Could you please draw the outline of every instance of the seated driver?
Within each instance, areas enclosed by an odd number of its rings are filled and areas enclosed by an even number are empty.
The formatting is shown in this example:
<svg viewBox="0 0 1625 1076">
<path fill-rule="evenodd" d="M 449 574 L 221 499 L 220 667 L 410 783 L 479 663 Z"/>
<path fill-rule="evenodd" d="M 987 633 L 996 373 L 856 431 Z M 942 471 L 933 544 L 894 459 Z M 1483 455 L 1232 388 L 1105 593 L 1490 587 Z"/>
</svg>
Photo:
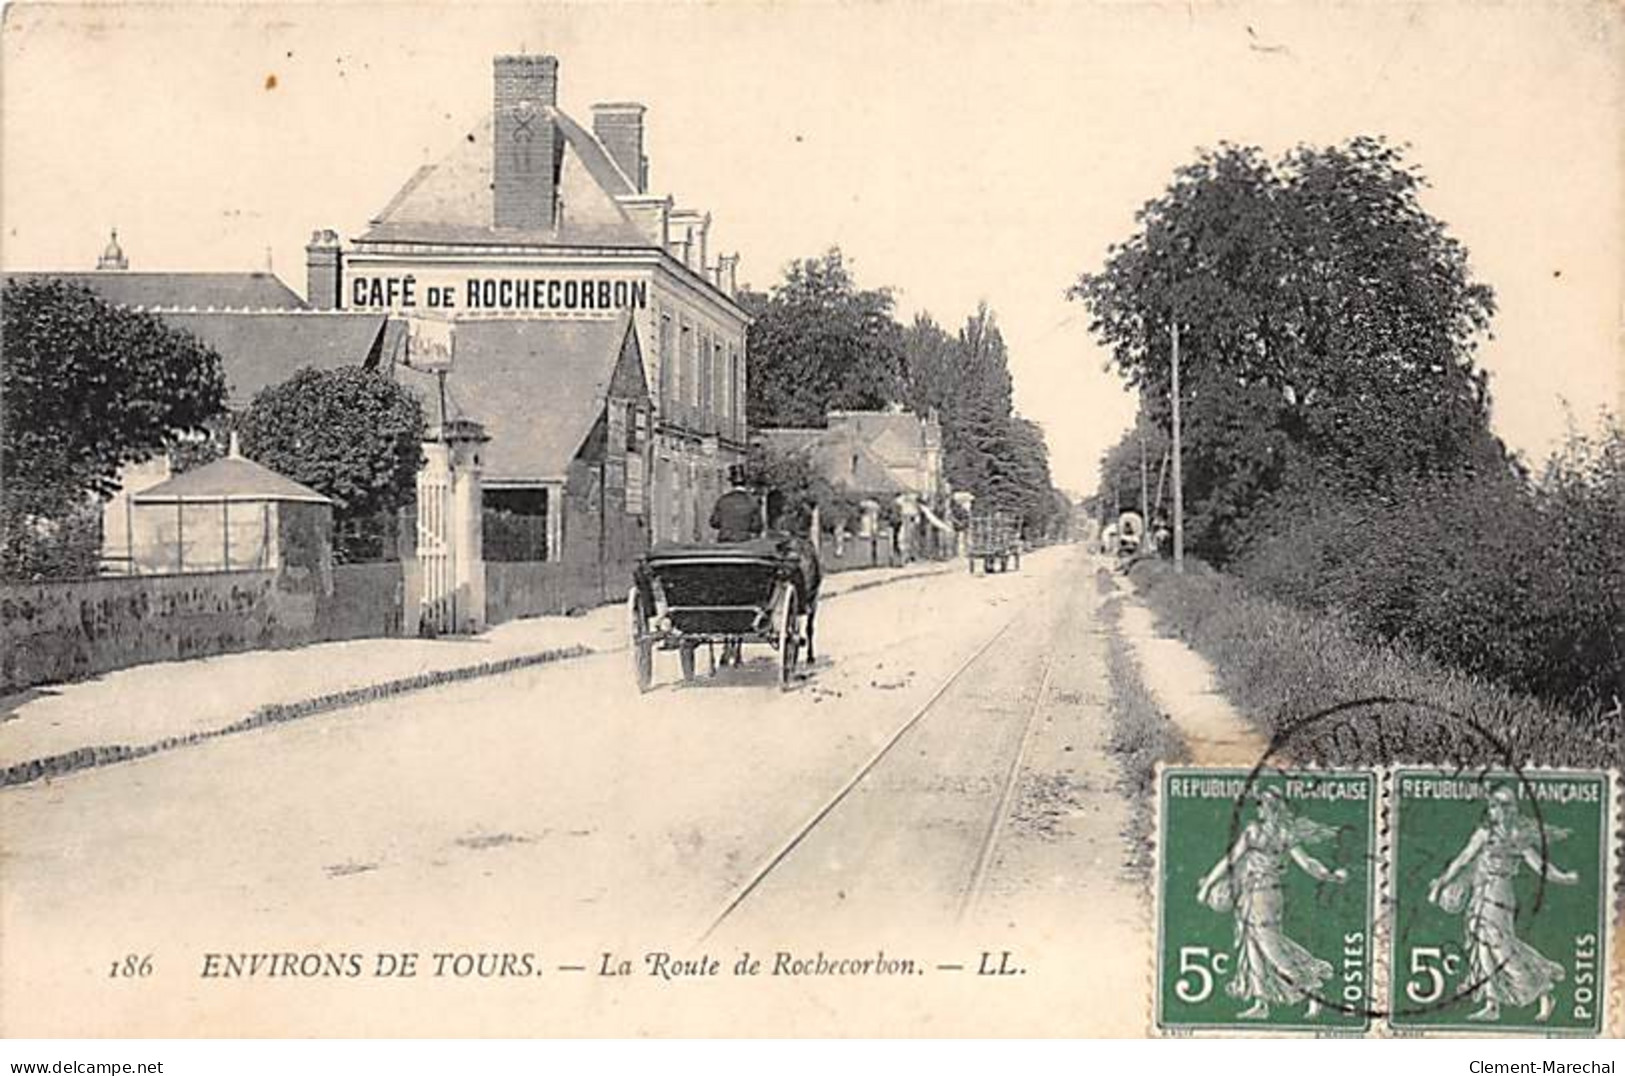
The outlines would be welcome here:
<svg viewBox="0 0 1625 1076">
<path fill-rule="evenodd" d="M 709 524 L 716 533 L 716 541 L 723 543 L 743 542 L 761 536 L 763 529 L 761 509 L 756 496 L 745 486 L 743 468 L 736 465 L 729 470 L 729 481 L 732 488 L 719 497 L 710 516 Z"/>
</svg>

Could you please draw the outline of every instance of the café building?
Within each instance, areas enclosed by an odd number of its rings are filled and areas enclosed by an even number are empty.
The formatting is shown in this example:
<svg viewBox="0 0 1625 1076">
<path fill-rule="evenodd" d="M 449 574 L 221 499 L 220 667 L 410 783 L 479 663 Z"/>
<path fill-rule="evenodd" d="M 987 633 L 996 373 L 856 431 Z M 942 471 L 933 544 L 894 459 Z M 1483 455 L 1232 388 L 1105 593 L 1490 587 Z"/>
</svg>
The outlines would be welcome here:
<svg viewBox="0 0 1625 1076">
<path fill-rule="evenodd" d="M 587 475 L 587 498 L 602 511 L 625 516 L 625 540 L 597 555 L 618 558 L 652 542 L 702 539 L 712 502 L 726 487 L 727 468 L 745 458 L 746 314 L 735 300 L 737 257 L 712 250 L 709 215 L 650 192 L 644 105 L 625 102 L 595 104 L 587 127 L 558 106 L 559 63 L 553 56 L 519 55 L 494 58 L 491 112 L 439 161 L 417 169 L 360 234 L 344 241 L 331 229 L 315 232 L 307 249 L 307 303 L 315 309 L 377 314 L 409 324 L 393 356 L 411 382 L 423 382 L 432 420 L 479 422 L 490 439 L 482 459 L 485 506 L 544 519 L 541 559 L 562 559 L 567 548 L 588 538 L 560 530 L 570 517 L 562 503 Z M 580 437 L 611 448 L 607 465 L 572 473 Z"/>
</svg>

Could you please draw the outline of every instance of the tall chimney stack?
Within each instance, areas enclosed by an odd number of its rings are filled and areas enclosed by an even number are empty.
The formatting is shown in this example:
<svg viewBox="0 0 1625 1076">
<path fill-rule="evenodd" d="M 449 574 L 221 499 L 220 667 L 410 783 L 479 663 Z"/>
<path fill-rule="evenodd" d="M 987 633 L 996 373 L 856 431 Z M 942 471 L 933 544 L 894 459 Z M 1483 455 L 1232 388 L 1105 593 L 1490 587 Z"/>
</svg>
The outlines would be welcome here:
<svg viewBox="0 0 1625 1076">
<path fill-rule="evenodd" d="M 550 229 L 555 225 L 558 136 L 551 114 L 557 103 L 557 59 L 552 56 L 496 56 L 494 65 L 494 226 L 498 228 Z"/>
<path fill-rule="evenodd" d="M 644 153 L 644 105 L 633 102 L 596 103 L 593 107 L 593 132 L 632 184 L 636 193 L 646 193 L 648 185 L 648 161 Z"/>
<path fill-rule="evenodd" d="M 307 246 L 307 301 L 313 308 L 321 310 L 338 309 L 342 304 L 341 288 L 342 284 L 340 241 L 337 231 L 329 229 L 314 230 Z"/>
</svg>

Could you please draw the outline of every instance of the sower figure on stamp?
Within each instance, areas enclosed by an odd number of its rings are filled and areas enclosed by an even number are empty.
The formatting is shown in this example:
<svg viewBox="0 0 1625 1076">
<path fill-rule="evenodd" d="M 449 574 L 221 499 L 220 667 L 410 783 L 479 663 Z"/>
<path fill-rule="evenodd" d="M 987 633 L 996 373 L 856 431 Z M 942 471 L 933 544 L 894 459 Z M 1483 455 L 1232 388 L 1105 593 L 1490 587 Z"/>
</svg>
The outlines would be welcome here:
<svg viewBox="0 0 1625 1076">
<path fill-rule="evenodd" d="M 1283 882 L 1290 861 L 1317 881 L 1341 884 L 1349 877 L 1345 869 L 1332 870 L 1304 850 L 1304 846 L 1329 839 L 1337 832 L 1331 827 L 1294 815 L 1276 790 L 1267 788 L 1260 796 L 1259 816 L 1248 824 L 1223 858 L 1200 880 L 1196 899 L 1217 911 L 1233 910 L 1235 918 L 1236 971 L 1225 989 L 1231 997 L 1252 1002 L 1238 1017 L 1246 1019 L 1267 1019 L 1271 1004 L 1305 1004 L 1304 1018 L 1313 1019 L 1322 1011 L 1318 994 L 1333 974 L 1332 964 L 1315 956 L 1284 933 L 1285 903 Z"/>
<path fill-rule="evenodd" d="M 1555 1004 L 1553 989 L 1564 977 L 1564 968 L 1515 935 L 1517 903 L 1514 882 L 1520 862 L 1553 883 L 1572 885 L 1579 881 L 1578 872 L 1562 870 L 1543 857 L 1541 825 L 1520 815 L 1514 790 L 1502 785 L 1490 794 L 1485 818 L 1446 869 L 1430 883 L 1427 900 L 1452 914 L 1462 913 L 1469 981 L 1476 984 L 1472 996 L 1483 1005 L 1467 1018 L 1477 1021 L 1498 1021 L 1503 1005 L 1519 1007 L 1539 1001 L 1535 1020 L 1544 1023 L 1551 1017 Z M 1568 832 L 1547 826 L 1545 838 L 1555 841 L 1566 836 Z"/>
</svg>

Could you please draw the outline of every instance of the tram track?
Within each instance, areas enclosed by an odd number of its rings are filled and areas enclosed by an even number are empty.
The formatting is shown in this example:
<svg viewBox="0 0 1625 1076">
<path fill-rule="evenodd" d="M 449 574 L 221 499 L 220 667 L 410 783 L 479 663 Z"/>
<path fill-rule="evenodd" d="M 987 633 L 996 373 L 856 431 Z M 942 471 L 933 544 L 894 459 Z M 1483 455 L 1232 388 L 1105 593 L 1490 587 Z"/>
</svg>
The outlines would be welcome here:
<svg viewBox="0 0 1625 1076">
<path fill-rule="evenodd" d="M 1016 611 L 945 676 L 922 702 L 915 706 L 884 740 L 732 893 L 700 937 L 706 941 L 740 912 L 840 811 L 860 789 L 867 789 L 900 753 L 899 747 L 927 724 L 926 718 L 939 715 L 955 689 L 967 686 L 975 679 L 970 674 L 988 664 L 995 649 L 1022 620 L 1048 622 L 1051 612 L 1044 604 L 1027 602 Z M 963 881 L 957 885 L 952 920 L 961 923 L 975 914 L 996 860 L 1001 834 L 1007 828 L 1036 726 L 1044 710 L 1056 653 L 1054 647 L 1045 647 L 1035 693 L 1022 706 L 1018 716 L 1007 711 L 1000 717 L 1019 720 L 1021 731 L 1007 765 L 994 771 L 1001 774 L 994 804 L 976 844 L 976 854 Z"/>
<path fill-rule="evenodd" d="M 973 917 L 985 888 L 987 878 L 992 866 L 999 839 L 1007 824 L 1038 718 L 1043 709 L 1054 666 L 1055 651 L 1052 647 L 1046 654 L 1043 671 L 1031 705 L 1027 709 L 1022 735 L 1005 778 L 998 803 L 980 847 L 971 878 L 962 896 L 955 921 L 962 922 Z"/>
</svg>

